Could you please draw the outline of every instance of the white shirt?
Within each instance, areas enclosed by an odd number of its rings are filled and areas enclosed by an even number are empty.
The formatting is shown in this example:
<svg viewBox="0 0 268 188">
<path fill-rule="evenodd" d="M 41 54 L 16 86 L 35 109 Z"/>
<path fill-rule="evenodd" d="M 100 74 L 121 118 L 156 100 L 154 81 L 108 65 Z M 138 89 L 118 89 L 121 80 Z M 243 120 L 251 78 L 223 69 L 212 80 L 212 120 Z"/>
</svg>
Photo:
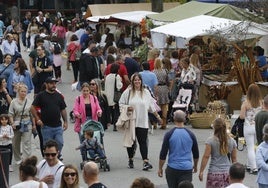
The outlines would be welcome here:
<svg viewBox="0 0 268 188">
<path fill-rule="evenodd" d="M 227 188 L 248 188 L 248 187 L 241 183 L 232 183 L 232 184 L 226 187 Z"/>
<path fill-rule="evenodd" d="M 41 161 L 40 161 L 38 165 L 37 166 L 37 176 L 40 180 L 41 179 L 48 175 L 54 175 L 54 183 L 52 184 L 48 184 L 48 188 L 59 188 L 61 182 L 61 178 L 64 167 L 64 164 L 60 161 L 55 165 L 51 167 L 48 164 L 45 159 Z"/>
<path fill-rule="evenodd" d="M 105 79 L 105 93 L 107 97 L 109 107 L 110 106 L 116 105 L 115 104 L 114 100 L 113 102 L 114 94 L 115 77 L 115 74 L 111 73 L 107 75 Z M 122 88 L 123 84 L 122 85 L 122 80 L 119 74 L 118 73 L 116 79 L 117 79 L 116 83 L 117 87 L 116 85 L 117 90 L 120 90 Z"/>
<path fill-rule="evenodd" d="M 29 180 L 27 181 L 21 182 L 15 185 L 11 186 L 11 188 L 27 188 L 25 187 L 30 188 L 39 188 L 40 184 L 40 182 L 33 180 Z M 47 184 L 43 182 L 42 183 L 42 187 L 44 188 L 48 188 Z"/>
<path fill-rule="evenodd" d="M 12 139 L 14 136 L 14 134 L 12 126 L 8 125 L 6 126 L 0 126 L 0 146 L 6 146 L 10 144 L 12 144 Z M 3 138 L 3 135 L 8 135 L 8 138 Z"/>
</svg>

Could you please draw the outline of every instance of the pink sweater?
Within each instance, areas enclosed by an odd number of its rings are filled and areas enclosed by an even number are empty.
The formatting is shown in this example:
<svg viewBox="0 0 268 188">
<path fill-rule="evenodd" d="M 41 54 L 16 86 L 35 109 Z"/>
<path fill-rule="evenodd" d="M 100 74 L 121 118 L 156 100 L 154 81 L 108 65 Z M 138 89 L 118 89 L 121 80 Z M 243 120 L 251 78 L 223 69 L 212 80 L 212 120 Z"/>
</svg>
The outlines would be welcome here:
<svg viewBox="0 0 268 188">
<path fill-rule="evenodd" d="M 74 127 L 74 131 L 76 132 L 80 132 L 81 128 L 81 126 L 86 120 L 86 115 L 85 104 L 83 95 L 79 95 L 81 96 L 76 97 L 74 105 L 73 112 L 75 116 L 81 115 L 81 119 L 77 118 L 76 119 Z M 89 95 L 92 112 L 92 120 L 98 121 L 98 118 L 97 113 L 102 111 L 99 104 L 97 97 L 93 96 L 94 95 Z"/>
</svg>

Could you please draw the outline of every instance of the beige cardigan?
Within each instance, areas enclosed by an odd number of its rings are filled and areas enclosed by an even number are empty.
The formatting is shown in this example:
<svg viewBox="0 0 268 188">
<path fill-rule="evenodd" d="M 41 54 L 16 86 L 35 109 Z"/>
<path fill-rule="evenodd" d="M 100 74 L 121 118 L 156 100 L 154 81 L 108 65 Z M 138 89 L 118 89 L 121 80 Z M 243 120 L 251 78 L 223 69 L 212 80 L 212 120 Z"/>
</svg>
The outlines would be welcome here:
<svg viewBox="0 0 268 188">
<path fill-rule="evenodd" d="M 121 108 L 121 112 L 117 122 L 116 125 L 119 129 L 120 131 L 120 129 L 124 130 L 123 142 L 123 146 L 126 147 L 132 147 L 132 146 L 134 142 L 136 137 L 135 132 L 135 123 L 136 117 L 134 109 L 132 112 L 127 112 L 128 107 L 131 107 L 128 105 L 123 105 Z"/>
</svg>

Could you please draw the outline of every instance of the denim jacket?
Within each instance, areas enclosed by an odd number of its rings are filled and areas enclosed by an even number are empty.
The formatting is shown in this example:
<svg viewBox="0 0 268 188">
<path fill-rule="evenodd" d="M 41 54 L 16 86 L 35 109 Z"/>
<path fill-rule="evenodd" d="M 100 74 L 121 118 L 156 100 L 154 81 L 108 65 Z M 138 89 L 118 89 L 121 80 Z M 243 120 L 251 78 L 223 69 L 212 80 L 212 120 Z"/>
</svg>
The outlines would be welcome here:
<svg viewBox="0 0 268 188">
<path fill-rule="evenodd" d="M 268 142 L 263 142 L 258 146 L 256 154 L 256 159 L 257 167 L 259 170 L 257 178 L 257 183 L 262 184 L 268 185 L 268 152 Z"/>
</svg>

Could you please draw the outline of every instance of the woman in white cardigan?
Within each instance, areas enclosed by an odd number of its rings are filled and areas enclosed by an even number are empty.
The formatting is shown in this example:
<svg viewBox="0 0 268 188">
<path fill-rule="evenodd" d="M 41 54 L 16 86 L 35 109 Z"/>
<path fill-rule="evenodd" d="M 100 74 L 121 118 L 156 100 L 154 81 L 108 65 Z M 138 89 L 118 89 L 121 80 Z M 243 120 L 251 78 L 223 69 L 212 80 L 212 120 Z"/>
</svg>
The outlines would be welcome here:
<svg viewBox="0 0 268 188">
<path fill-rule="evenodd" d="M 114 102 L 114 101 L 115 83 L 116 85 L 116 89 L 119 90 L 121 89 L 123 85 L 122 80 L 118 72 L 120 66 L 118 65 L 120 64 L 114 63 L 111 65 L 110 74 L 107 75 L 105 79 L 105 93 L 107 97 L 108 103 L 112 117 L 112 124 L 114 125 L 114 129 L 112 130 L 116 131 L 117 130 L 116 127 L 115 123 L 116 123 L 119 116 L 119 108 L 118 103 Z"/>
<path fill-rule="evenodd" d="M 149 91 L 143 87 L 142 82 L 142 76 L 138 73 L 134 73 L 131 78 L 131 86 L 126 89 L 123 93 L 119 101 L 119 106 L 122 107 L 129 104 L 128 111 L 135 111 L 136 122 L 135 123 L 135 133 L 140 147 L 140 151 L 143 161 L 144 161 L 143 166 L 143 170 L 148 170 L 152 168 L 152 166 L 149 162 L 148 157 L 148 131 L 149 127 L 148 120 L 148 111 L 153 112 L 155 116 L 156 116 L 160 123 L 162 123 L 161 119 L 154 107 L 153 100 L 151 96 Z M 131 147 L 127 147 L 127 151 L 129 159 L 129 165 L 128 163 L 129 168 L 134 168 L 133 159 L 135 148 L 135 142 Z"/>
</svg>

